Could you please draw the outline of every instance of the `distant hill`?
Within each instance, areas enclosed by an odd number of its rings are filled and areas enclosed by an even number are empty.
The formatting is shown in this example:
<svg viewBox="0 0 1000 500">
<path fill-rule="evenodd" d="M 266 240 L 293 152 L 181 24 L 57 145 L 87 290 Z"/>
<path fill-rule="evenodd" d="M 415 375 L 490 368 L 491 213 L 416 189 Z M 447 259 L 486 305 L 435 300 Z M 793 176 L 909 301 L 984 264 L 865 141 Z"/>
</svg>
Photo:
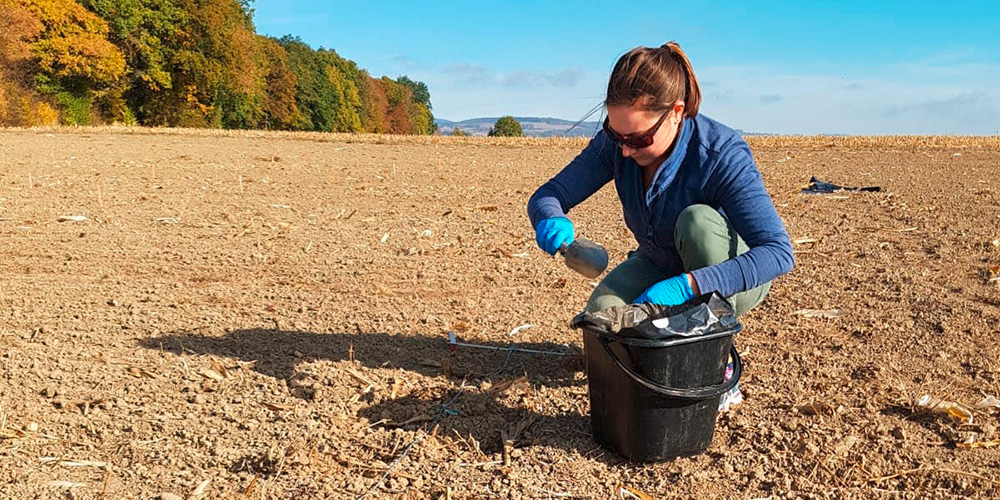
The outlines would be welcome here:
<svg viewBox="0 0 1000 500">
<path fill-rule="evenodd" d="M 534 137 L 593 137 L 602 125 L 597 121 L 585 121 L 576 126 L 572 131 L 568 129 L 576 122 L 572 121 L 554 118 L 526 117 L 514 117 L 520 123 L 525 136 Z M 470 119 L 457 122 L 443 119 L 435 118 L 434 122 L 437 126 L 437 133 L 443 135 L 450 135 L 456 127 L 469 135 L 478 136 L 485 136 L 500 117 L 484 117 Z M 776 134 L 761 132 L 749 132 L 739 129 L 734 130 L 744 136 L 767 136 Z"/>
<path fill-rule="evenodd" d="M 600 127 L 600 122 L 590 121 L 581 123 L 572 130 L 568 129 L 576 122 L 572 121 L 554 118 L 524 117 L 514 117 L 520 123 L 525 136 L 536 137 L 555 137 L 559 136 L 574 137 L 592 137 Z M 457 122 L 435 118 L 435 123 L 438 127 L 437 133 L 449 136 L 456 127 L 469 135 L 480 136 L 485 136 L 500 117 L 484 117 L 465 120 Z"/>
</svg>

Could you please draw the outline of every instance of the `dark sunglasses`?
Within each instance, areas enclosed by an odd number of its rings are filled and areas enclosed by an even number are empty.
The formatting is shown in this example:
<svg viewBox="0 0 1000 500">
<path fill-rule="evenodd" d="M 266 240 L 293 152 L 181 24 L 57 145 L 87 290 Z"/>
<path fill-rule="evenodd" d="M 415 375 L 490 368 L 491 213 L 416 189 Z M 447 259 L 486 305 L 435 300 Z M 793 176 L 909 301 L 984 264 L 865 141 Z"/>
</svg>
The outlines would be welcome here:
<svg viewBox="0 0 1000 500">
<path fill-rule="evenodd" d="M 671 108 L 665 112 L 653 126 L 645 132 L 637 136 L 627 137 L 621 135 L 611 129 L 608 117 L 603 121 L 603 130 L 608 137 L 619 146 L 627 146 L 634 149 L 640 149 L 648 147 L 654 142 L 654 136 L 664 121 L 673 109 Z"/>
</svg>

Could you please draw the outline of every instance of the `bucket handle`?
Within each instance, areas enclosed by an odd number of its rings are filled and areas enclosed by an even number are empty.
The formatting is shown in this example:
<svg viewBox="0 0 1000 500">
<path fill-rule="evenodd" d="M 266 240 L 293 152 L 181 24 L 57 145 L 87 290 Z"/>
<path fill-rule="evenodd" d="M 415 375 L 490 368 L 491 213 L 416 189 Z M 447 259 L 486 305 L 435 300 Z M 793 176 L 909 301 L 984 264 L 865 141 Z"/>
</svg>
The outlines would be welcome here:
<svg viewBox="0 0 1000 500">
<path fill-rule="evenodd" d="M 677 399 L 692 400 L 703 400 L 722 395 L 732 389 L 740 379 L 742 372 L 742 362 L 734 343 L 730 351 L 734 365 L 734 372 L 729 380 L 716 385 L 694 388 L 675 388 L 661 385 L 647 379 L 626 366 L 610 348 L 611 340 L 599 335 L 599 340 L 608 354 L 618 367 L 636 382 L 659 394 Z"/>
</svg>

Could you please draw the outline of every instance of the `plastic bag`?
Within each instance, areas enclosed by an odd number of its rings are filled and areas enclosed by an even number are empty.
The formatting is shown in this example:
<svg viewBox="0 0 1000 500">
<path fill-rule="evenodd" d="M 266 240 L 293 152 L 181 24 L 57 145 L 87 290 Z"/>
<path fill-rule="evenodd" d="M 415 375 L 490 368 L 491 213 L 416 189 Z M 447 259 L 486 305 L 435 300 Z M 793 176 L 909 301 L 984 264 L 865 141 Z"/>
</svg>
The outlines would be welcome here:
<svg viewBox="0 0 1000 500">
<path fill-rule="evenodd" d="M 822 181 L 813 176 L 810 180 L 808 185 L 802 189 L 801 193 L 810 194 L 828 194 L 843 190 L 846 191 L 873 192 L 880 192 L 882 188 L 878 186 L 860 187 L 862 188 L 841 186 L 831 183 Z"/>
<path fill-rule="evenodd" d="M 731 331 L 739 328 L 734 309 L 727 300 L 717 293 L 703 295 L 684 304 L 676 306 L 668 306 L 653 304 L 629 304 L 610 308 L 595 312 L 582 312 L 574 318 L 571 326 L 578 328 L 584 325 L 589 325 L 624 338 L 639 338 L 659 340 L 675 337 L 691 337 Z"/>
</svg>

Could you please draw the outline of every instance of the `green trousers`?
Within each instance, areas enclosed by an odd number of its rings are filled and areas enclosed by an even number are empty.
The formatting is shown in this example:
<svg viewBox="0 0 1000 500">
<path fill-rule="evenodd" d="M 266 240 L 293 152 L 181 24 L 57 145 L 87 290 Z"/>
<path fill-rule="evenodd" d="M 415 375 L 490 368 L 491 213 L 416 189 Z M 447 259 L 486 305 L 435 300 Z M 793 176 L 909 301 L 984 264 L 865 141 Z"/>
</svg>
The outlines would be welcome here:
<svg viewBox="0 0 1000 500">
<path fill-rule="evenodd" d="M 675 232 L 675 244 L 682 260 L 685 272 L 718 264 L 746 252 L 749 248 L 735 230 L 730 222 L 715 209 L 706 205 L 692 205 L 681 212 L 676 223 Z M 628 259 L 613 269 L 594 290 L 586 306 L 586 311 L 595 311 L 630 303 L 650 286 L 658 282 L 673 277 L 637 252 L 633 252 Z M 737 316 L 742 315 L 760 303 L 770 289 L 772 283 L 768 282 L 753 289 L 739 293 L 727 298 L 736 311 Z"/>
</svg>

